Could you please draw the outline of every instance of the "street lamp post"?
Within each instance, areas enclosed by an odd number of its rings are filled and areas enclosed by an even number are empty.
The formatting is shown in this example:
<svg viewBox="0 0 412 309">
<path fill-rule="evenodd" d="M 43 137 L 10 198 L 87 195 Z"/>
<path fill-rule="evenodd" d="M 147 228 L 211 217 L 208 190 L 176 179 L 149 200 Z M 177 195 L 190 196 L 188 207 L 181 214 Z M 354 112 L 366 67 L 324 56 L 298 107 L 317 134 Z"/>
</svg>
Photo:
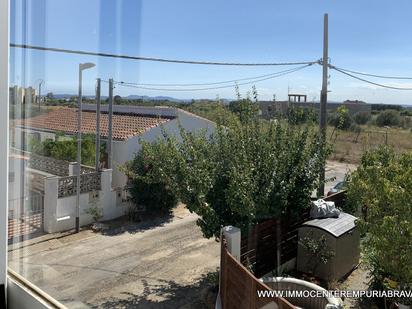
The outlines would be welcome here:
<svg viewBox="0 0 412 309">
<path fill-rule="evenodd" d="M 39 82 L 38 87 L 38 97 L 37 95 L 38 104 L 39 112 L 41 109 L 41 88 L 43 84 L 44 86 L 44 80 L 40 78 L 41 79 L 37 79 L 35 83 Z"/>
<path fill-rule="evenodd" d="M 44 80 L 41 80 L 38 87 L 38 92 L 39 108 L 39 112 L 41 109 L 41 88 L 43 83 L 44 85 Z"/>
<path fill-rule="evenodd" d="M 82 111 L 82 71 L 91 68 L 92 68 L 96 65 L 92 63 L 79 63 L 79 82 L 78 105 L 78 114 L 77 121 L 78 119 L 77 134 L 77 169 L 76 173 L 77 175 L 76 198 L 76 223 L 75 221 L 76 228 L 76 232 L 80 232 L 80 192 L 81 162 L 81 133 Z"/>
</svg>

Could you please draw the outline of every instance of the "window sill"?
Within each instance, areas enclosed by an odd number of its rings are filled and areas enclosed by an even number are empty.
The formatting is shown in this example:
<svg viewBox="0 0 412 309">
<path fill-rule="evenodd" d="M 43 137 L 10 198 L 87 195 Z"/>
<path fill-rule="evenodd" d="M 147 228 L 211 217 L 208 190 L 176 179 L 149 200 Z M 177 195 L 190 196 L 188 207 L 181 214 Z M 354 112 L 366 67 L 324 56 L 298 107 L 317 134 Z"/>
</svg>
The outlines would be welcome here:
<svg viewBox="0 0 412 309">
<path fill-rule="evenodd" d="M 25 309 L 23 308 L 34 309 L 57 308 L 67 308 L 46 293 L 12 270 L 8 268 L 8 277 L 7 296 L 8 308 Z"/>
</svg>

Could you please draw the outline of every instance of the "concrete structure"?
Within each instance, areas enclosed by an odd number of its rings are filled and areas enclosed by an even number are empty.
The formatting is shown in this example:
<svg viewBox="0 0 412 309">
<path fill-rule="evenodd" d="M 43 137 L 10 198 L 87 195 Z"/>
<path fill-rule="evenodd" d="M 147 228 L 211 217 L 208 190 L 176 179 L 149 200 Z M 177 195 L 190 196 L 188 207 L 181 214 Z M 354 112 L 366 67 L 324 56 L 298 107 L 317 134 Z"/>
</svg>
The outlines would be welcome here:
<svg viewBox="0 0 412 309">
<path fill-rule="evenodd" d="M 288 108 L 292 107 L 312 109 L 318 114 L 320 106 L 319 102 L 279 101 L 259 101 L 260 114 L 263 119 L 270 119 L 280 115 L 287 115 Z M 347 100 L 341 103 L 337 102 L 328 102 L 327 107 L 327 112 L 332 113 L 336 111 L 340 106 L 344 106 L 348 108 L 349 113 L 353 115 L 360 112 L 364 112 L 370 115 L 372 109 L 372 105 L 361 101 L 355 101 Z"/>
<path fill-rule="evenodd" d="M 50 233 L 60 232 L 73 229 L 75 225 L 76 209 L 76 195 L 60 198 L 58 196 L 58 184 L 59 176 L 45 178 L 44 205 L 44 231 Z M 93 222 L 93 218 L 85 212 L 86 210 L 95 206 L 100 208 L 102 212 L 102 220 L 110 220 L 124 215 L 129 204 L 121 200 L 121 196 L 118 197 L 117 192 L 111 188 L 111 170 L 103 170 L 101 173 L 101 190 L 84 193 L 80 194 L 80 225 L 83 226 Z"/>
<path fill-rule="evenodd" d="M 162 129 L 170 135 L 180 138 L 180 126 L 186 130 L 192 132 L 205 130 L 208 135 L 212 133 L 215 127 L 214 123 L 208 120 L 180 109 L 167 107 L 149 107 L 114 105 L 113 108 L 113 142 L 112 146 L 113 162 L 112 187 L 115 188 L 123 189 L 127 182 L 127 178 L 120 170 L 120 166 L 133 158 L 135 154 L 139 152 L 141 148 L 140 140 L 151 142 L 162 137 Z M 63 108 L 42 115 L 27 119 L 23 122 L 15 124 L 15 135 L 19 135 L 36 134 L 41 141 L 50 138 L 55 138 L 56 132 L 64 132 L 68 135 L 76 135 L 77 129 L 75 125 L 76 121 L 77 113 L 75 109 Z M 96 105 L 92 104 L 83 104 L 83 114 L 82 133 L 95 134 L 96 130 Z M 101 108 L 101 137 L 103 144 L 107 139 L 108 127 L 107 118 L 108 106 L 104 104 Z"/>
<path fill-rule="evenodd" d="M 9 100 L 10 104 L 19 105 L 23 104 L 24 98 L 24 88 L 20 87 L 19 88 L 16 84 L 15 86 L 9 87 Z"/>
<path fill-rule="evenodd" d="M 307 95 L 301 94 L 288 94 L 288 101 L 291 102 L 307 102 Z"/>
<path fill-rule="evenodd" d="M 19 87 L 17 85 L 9 87 L 9 100 L 10 104 L 16 105 L 27 104 L 35 104 L 37 101 L 36 91 L 35 88 L 31 87 L 23 88 L 25 87 Z"/>
</svg>

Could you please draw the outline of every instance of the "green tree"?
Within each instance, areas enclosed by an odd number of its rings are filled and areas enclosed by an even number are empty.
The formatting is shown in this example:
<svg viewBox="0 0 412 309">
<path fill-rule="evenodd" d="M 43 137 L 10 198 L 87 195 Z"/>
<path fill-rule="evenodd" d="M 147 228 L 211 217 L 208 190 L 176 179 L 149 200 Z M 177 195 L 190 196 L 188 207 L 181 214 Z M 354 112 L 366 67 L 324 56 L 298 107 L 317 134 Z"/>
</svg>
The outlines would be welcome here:
<svg viewBox="0 0 412 309">
<path fill-rule="evenodd" d="M 130 184 L 130 192 L 132 200 L 136 206 L 145 206 L 147 211 L 152 213 L 167 212 L 171 210 L 177 203 L 177 199 L 175 195 L 165 182 L 160 178 L 156 179 L 150 176 L 154 165 L 159 156 L 167 154 L 160 148 L 156 147 L 146 148 L 143 151 L 139 152 L 132 161 L 127 162 L 125 166 L 122 168 L 128 177 Z"/>
<path fill-rule="evenodd" d="M 237 115 L 239 119 L 242 123 L 247 123 L 252 121 L 256 119 L 258 114 L 259 109 L 258 104 L 257 92 L 255 87 L 252 88 L 253 102 L 248 92 L 246 98 L 242 98 L 239 91 L 238 87 L 236 87 L 237 100 L 230 102 L 229 107 L 230 111 Z"/>
<path fill-rule="evenodd" d="M 360 166 L 350 177 L 348 188 L 348 197 L 347 210 L 361 217 L 359 224 L 365 235 L 364 244 L 366 261 L 376 282 L 382 285 L 386 278 L 397 282 L 400 287 L 409 285 L 410 289 L 412 282 L 412 163 L 412 152 L 399 155 L 395 153 L 393 149 L 385 147 L 381 147 L 375 150 L 367 152 L 363 155 Z"/>
<path fill-rule="evenodd" d="M 329 119 L 329 123 L 334 126 L 335 129 L 342 130 L 348 130 L 351 126 L 353 122 L 353 120 L 351 116 L 347 107 L 345 106 L 340 106 L 339 108 L 338 106 L 336 113 L 332 115 Z"/>
<path fill-rule="evenodd" d="M 386 110 L 381 112 L 380 112 L 376 119 L 376 125 L 381 127 L 386 126 L 398 126 L 400 123 L 400 116 L 398 111 L 392 110 Z"/>
<path fill-rule="evenodd" d="M 370 113 L 366 112 L 359 112 L 354 115 L 354 120 L 356 124 L 361 125 L 365 125 L 371 118 L 371 117 Z"/>
<path fill-rule="evenodd" d="M 29 144 L 29 151 L 39 155 L 51 157 L 56 159 L 68 161 L 72 162 L 76 161 L 77 155 L 77 137 L 65 137 L 63 133 L 58 133 L 55 140 L 49 139 L 42 142 L 36 139 L 32 139 Z M 82 164 L 93 166 L 95 165 L 95 137 L 92 135 L 84 135 L 82 138 L 81 150 Z M 102 147 L 101 152 L 104 152 L 104 147 Z"/>
<path fill-rule="evenodd" d="M 198 224 L 201 228 L 205 237 L 219 236 L 221 226 L 234 225 L 246 230 L 249 226 L 267 218 L 279 218 L 299 215 L 302 210 L 310 206 L 311 194 L 318 184 L 318 172 L 328 152 L 320 142 L 317 132 L 307 127 L 289 127 L 274 123 L 267 124 L 256 120 L 244 122 L 237 120 L 227 127 L 218 125 L 214 134 L 207 136 L 206 132 L 195 134 L 180 129 L 181 141 L 166 134 L 160 139 L 153 143 L 142 142 L 142 155 L 150 165 L 150 169 L 145 176 L 155 181 L 161 179 L 188 208 L 192 212 L 199 215 Z M 130 175 L 136 174 L 136 169 L 132 169 Z M 141 160 L 137 156 L 134 160 Z"/>
<path fill-rule="evenodd" d="M 306 108 L 296 107 L 292 105 L 287 111 L 287 117 L 288 123 L 295 125 L 299 124 L 308 123 L 315 123 L 317 120 L 317 116 L 315 111 L 311 108 Z"/>
</svg>

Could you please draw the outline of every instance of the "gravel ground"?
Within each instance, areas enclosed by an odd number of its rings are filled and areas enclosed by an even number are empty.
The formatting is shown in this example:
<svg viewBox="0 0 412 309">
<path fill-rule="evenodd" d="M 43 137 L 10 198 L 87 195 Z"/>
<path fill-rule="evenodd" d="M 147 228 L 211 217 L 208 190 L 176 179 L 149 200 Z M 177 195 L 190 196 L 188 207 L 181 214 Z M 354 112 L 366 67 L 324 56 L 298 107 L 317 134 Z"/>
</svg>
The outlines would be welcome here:
<svg viewBox="0 0 412 309">
<path fill-rule="evenodd" d="M 22 249 L 9 252 L 9 266 L 17 271 L 46 292 L 70 308 L 184 308 L 207 308 L 209 289 L 212 280 L 208 274 L 216 271 L 219 263 L 219 244 L 212 240 L 205 239 L 196 225 L 196 217 L 180 207 L 173 216 L 164 221 L 129 225 L 121 229 L 117 228 L 103 235 L 86 230 L 74 235 L 42 242 Z"/>
</svg>

